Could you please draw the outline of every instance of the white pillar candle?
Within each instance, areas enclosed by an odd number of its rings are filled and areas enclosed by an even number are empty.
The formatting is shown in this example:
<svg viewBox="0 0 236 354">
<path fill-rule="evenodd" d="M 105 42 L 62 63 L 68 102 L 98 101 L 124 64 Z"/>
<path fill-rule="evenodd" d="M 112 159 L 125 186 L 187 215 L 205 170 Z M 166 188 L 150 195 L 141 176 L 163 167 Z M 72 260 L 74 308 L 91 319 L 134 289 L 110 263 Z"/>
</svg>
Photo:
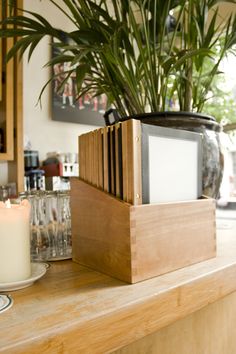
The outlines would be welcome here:
<svg viewBox="0 0 236 354">
<path fill-rule="evenodd" d="M 30 251 L 30 205 L 28 201 L 24 200 L 18 205 L 0 202 L 0 283 L 17 282 L 29 278 L 31 274 Z"/>
</svg>

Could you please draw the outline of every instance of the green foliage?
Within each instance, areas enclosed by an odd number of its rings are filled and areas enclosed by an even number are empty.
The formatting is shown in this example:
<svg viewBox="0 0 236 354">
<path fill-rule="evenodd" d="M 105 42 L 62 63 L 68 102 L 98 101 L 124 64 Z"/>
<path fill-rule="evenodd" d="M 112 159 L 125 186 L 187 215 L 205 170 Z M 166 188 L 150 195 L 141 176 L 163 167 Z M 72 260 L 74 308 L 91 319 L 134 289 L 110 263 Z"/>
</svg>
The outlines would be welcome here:
<svg viewBox="0 0 236 354">
<path fill-rule="evenodd" d="M 231 89 L 226 89 L 227 85 L 226 78 L 223 74 L 215 77 L 213 81 L 211 86 L 211 90 L 208 95 L 209 99 L 205 103 L 204 109 L 204 113 L 215 117 L 218 122 L 223 124 L 224 126 L 228 125 L 232 123 L 236 123 L 236 85 Z"/>
<path fill-rule="evenodd" d="M 184 20 L 185 28 L 181 35 L 180 44 L 178 50 L 194 50 L 199 51 L 207 47 L 211 52 L 210 54 L 196 55 L 189 60 L 184 62 L 179 71 L 176 72 L 177 79 L 175 83 L 175 88 L 178 94 L 180 110 L 202 112 L 204 105 L 208 99 L 208 94 L 211 89 L 212 83 L 216 76 L 220 74 L 219 69 L 220 64 L 228 52 L 232 49 L 236 42 L 236 17 L 231 15 L 225 22 L 219 21 L 219 8 L 214 6 L 221 2 L 210 0 L 189 0 L 184 12 Z M 208 15 L 211 11 L 212 16 Z M 236 1 L 231 2 L 235 4 Z"/>
<path fill-rule="evenodd" d="M 38 14 L 24 10 L 22 14 L 8 17 L 4 22 L 0 33 L 1 37 L 19 36 L 19 39 L 7 55 L 7 61 L 19 52 L 21 57 L 28 47 L 28 60 L 43 37 L 48 35 L 56 39 L 55 47 L 60 48 L 56 57 L 45 65 L 53 66 L 57 63 L 69 62 L 71 66 L 67 73 L 68 77 L 75 70 L 79 96 L 91 91 L 94 96 L 105 93 L 110 103 L 114 105 L 122 116 L 142 113 L 146 111 L 158 111 L 168 109 L 167 104 L 171 97 L 169 95 L 177 94 L 180 110 L 202 111 L 204 105 L 214 77 L 218 75 L 220 62 L 236 42 L 236 18 L 232 15 L 223 25 L 218 23 L 218 1 L 214 0 L 108 0 L 62 0 L 64 7 L 59 6 L 61 2 L 54 0 L 48 0 L 65 16 L 74 24 L 74 31 L 70 32 L 55 28 L 44 18 Z M 214 49 L 219 46 L 219 61 L 214 61 Z M 205 65 L 212 56 L 211 66 L 206 72 Z M 169 15 L 172 10 L 175 20 L 171 25 L 173 18 Z M 214 13 L 211 17 L 207 16 L 210 10 Z M 235 4 L 235 0 L 229 1 Z"/>
</svg>

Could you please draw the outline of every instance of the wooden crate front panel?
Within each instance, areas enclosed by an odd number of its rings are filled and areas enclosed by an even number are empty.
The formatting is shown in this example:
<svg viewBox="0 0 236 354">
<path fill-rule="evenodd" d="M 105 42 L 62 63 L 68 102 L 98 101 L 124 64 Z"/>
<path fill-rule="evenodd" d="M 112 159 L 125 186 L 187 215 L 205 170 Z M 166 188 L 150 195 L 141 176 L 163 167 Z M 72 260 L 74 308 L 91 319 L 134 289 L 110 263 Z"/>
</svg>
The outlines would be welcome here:
<svg viewBox="0 0 236 354">
<path fill-rule="evenodd" d="M 71 178 L 71 198 L 72 220 L 73 253 L 72 257 L 74 261 L 93 268 L 97 270 L 125 281 L 131 282 L 131 263 L 130 240 L 130 206 L 126 203 L 122 202 L 106 193 L 95 188 L 76 178 Z"/>
<path fill-rule="evenodd" d="M 156 205 L 146 205 L 131 207 L 132 260 L 133 260 L 132 266 L 133 282 L 139 281 L 199 262 L 216 256 L 216 252 L 215 201 L 210 199 L 203 199 L 189 202 L 160 204 Z"/>
<path fill-rule="evenodd" d="M 87 266 L 122 280 L 133 283 L 166 273 L 216 256 L 215 213 L 215 202 L 210 199 L 205 199 L 188 202 L 133 206 L 118 199 L 76 178 L 72 178 L 71 184 L 72 229 L 73 245 L 73 260 Z"/>
</svg>

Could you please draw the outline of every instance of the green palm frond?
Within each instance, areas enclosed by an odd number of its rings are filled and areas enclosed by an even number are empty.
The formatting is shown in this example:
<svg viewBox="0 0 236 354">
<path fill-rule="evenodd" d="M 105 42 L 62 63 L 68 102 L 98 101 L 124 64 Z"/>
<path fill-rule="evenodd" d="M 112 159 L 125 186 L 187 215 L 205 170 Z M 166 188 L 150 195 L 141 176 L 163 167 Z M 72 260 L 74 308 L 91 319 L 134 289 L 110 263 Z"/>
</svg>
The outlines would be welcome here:
<svg viewBox="0 0 236 354">
<path fill-rule="evenodd" d="M 18 39 L 8 53 L 6 59 L 10 61 L 18 52 L 22 57 L 28 48 L 28 59 L 29 61 L 41 40 L 47 35 L 53 38 L 52 46 L 56 56 L 44 65 L 52 67 L 57 64 L 68 63 L 70 68 L 68 75 L 73 73 L 76 77 L 78 96 L 90 91 L 92 95 L 106 94 L 110 102 L 115 105 L 122 115 L 131 115 L 144 112 L 148 110 L 156 111 L 168 109 L 166 103 L 172 94 L 178 94 L 180 109 L 187 109 L 202 110 L 214 77 L 219 74 L 219 64 L 228 52 L 233 51 L 236 43 L 236 16 L 230 16 L 223 24 L 219 22 L 218 0 L 88 0 L 47 0 L 70 21 L 75 28 L 70 32 L 52 26 L 44 17 L 37 13 L 24 10 L 18 15 L 14 15 L 14 0 L 3 0 L 4 4 L 9 6 L 12 11 L 10 16 L 1 23 L 0 37 L 17 37 Z M 207 77 L 205 67 L 209 60 L 212 65 Z M 221 47 L 217 54 L 217 60 L 212 60 L 216 55 L 215 47 Z M 53 79 L 51 78 L 42 90 L 40 97 L 46 86 Z M 235 0 L 228 1 L 236 6 Z M 61 89 L 66 81 L 62 80 Z"/>
</svg>

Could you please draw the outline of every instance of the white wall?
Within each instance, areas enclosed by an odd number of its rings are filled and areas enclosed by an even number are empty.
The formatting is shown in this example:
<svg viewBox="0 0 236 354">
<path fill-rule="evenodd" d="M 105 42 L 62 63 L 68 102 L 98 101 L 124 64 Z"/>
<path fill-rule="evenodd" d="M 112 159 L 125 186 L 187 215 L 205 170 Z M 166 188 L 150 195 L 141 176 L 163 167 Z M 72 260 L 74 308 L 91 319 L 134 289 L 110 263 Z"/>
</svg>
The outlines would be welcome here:
<svg viewBox="0 0 236 354">
<path fill-rule="evenodd" d="M 43 68 L 44 64 L 50 59 L 50 53 L 49 38 L 42 41 L 29 62 L 29 64 L 25 55 L 23 65 L 23 107 L 24 129 L 24 133 L 31 142 L 33 151 L 38 149 L 40 160 L 45 158 L 47 152 L 57 151 L 64 152 L 78 152 L 78 136 L 83 133 L 97 128 L 92 126 L 77 124 L 52 121 L 50 110 L 50 87 L 47 88 L 43 96 L 41 109 L 37 102 L 39 94 L 43 86 L 49 78 L 49 73 L 50 69 Z M 24 0 L 24 8 L 31 11 L 39 13 L 43 16 L 56 27 L 71 30 L 71 23 L 47 0 Z M 60 0 L 56 1 L 60 4 Z"/>
</svg>

